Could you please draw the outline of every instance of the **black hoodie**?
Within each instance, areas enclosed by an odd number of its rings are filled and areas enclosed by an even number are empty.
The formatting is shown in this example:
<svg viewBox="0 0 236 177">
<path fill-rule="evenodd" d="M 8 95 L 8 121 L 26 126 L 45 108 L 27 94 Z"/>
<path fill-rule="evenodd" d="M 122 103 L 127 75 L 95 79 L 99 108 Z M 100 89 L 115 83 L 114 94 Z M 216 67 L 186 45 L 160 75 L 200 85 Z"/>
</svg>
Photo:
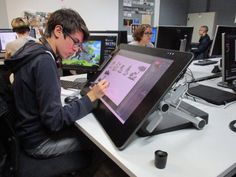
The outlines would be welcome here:
<svg viewBox="0 0 236 177">
<path fill-rule="evenodd" d="M 25 61 L 29 56 L 33 56 L 30 61 L 19 68 L 14 74 L 14 78 L 13 89 L 16 107 L 19 114 L 16 125 L 16 131 L 24 148 L 28 149 L 32 149 L 36 147 L 41 143 L 48 138 L 51 133 L 60 131 L 73 124 L 77 120 L 85 116 L 91 111 L 93 106 L 89 98 L 85 96 L 79 100 L 71 103 L 68 105 L 62 106 L 61 99 L 61 89 L 60 82 L 55 61 L 52 54 L 41 44 L 31 41 L 27 43 L 20 49 L 6 63 L 7 67 L 15 68 Z"/>
</svg>

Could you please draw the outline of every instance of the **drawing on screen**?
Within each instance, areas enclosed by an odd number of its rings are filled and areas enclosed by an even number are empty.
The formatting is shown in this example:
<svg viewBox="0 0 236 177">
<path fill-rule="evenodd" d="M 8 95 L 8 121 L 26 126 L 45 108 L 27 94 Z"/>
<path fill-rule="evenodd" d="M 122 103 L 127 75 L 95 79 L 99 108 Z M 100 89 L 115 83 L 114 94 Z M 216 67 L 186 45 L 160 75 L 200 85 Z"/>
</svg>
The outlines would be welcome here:
<svg viewBox="0 0 236 177">
<path fill-rule="evenodd" d="M 138 66 L 138 71 L 136 72 L 130 73 L 129 77 L 128 78 L 134 81 L 137 77 L 140 72 L 144 72 L 146 69 L 146 67 L 144 66 L 140 66 L 139 68 Z"/>
<path fill-rule="evenodd" d="M 108 69 L 101 73 L 97 80 L 98 81 L 104 79 L 108 80 L 110 83 L 109 87 L 106 91 L 106 95 L 115 105 L 119 105 L 125 97 L 135 85 L 137 82 L 142 76 L 148 68 L 151 65 L 146 63 L 135 60 L 128 60 L 128 59 L 122 56 L 117 56 L 115 60 L 108 67 Z M 130 64 L 131 62 L 132 61 L 132 65 Z"/>
<path fill-rule="evenodd" d="M 141 60 L 137 60 L 124 56 L 116 55 L 111 62 L 107 66 L 105 70 L 99 75 L 98 79 L 104 79 L 108 80 L 110 84 L 108 90 L 107 88 L 105 95 L 100 99 L 107 107 L 116 117 L 123 125 L 132 113 L 149 92 L 156 83 L 162 76 L 169 67 L 173 61 L 166 60 L 161 58 L 156 58 L 148 63 Z"/>
</svg>

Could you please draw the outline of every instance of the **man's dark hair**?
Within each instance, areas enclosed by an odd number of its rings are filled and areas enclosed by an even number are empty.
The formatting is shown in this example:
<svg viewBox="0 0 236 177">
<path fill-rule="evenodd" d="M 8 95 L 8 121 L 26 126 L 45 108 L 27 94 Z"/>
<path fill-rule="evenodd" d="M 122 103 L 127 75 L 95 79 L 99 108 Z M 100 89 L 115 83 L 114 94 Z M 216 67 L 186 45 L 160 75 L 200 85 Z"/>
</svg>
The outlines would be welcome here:
<svg viewBox="0 0 236 177">
<path fill-rule="evenodd" d="M 45 31 L 45 37 L 51 37 L 53 31 L 57 25 L 61 25 L 65 36 L 68 34 L 72 34 L 79 31 L 83 32 L 84 36 L 84 37 L 83 41 L 87 41 L 89 37 L 89 32 L 84 21 L 80 15 L 79 14 L 79 13 L 71 9 L 59 9 L 51 14 L 48 20 Z"/>
<path fill-rule="evenodd" d="M 149 28 L 151 28 L 151 25 L 147 24 L 143 24 L 139 26 L 138 26 L 134 32 L 133 35 L 134 40 L 137 41 L 141 41 L 142 38 L 146 29 Z"/>
</svg>

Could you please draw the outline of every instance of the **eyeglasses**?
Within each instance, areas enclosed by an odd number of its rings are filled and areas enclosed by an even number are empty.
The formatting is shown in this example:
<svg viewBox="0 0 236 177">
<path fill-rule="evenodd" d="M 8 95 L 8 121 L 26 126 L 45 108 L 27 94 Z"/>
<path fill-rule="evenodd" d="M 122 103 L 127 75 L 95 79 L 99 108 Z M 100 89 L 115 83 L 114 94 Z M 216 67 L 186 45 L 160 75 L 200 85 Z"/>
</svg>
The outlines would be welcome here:
<svg viewBox="0 0 236 177">
<path fill-rule="evenodd" d="M 82 43 L 77 39 L 77 40 L 72 37 L 69 33 L 64 31 L 65 35 L 69 36 L 69 37 L 73 42 L 74 44 L 72 45 L 76 48 L 81 48 L 82 47 Z"/>
<path fill-rule="evenodd" d="M 150 32 L 146 32 L 143 34 L 148 35 L 152 35 L 154 33 Z"/>
</svg>

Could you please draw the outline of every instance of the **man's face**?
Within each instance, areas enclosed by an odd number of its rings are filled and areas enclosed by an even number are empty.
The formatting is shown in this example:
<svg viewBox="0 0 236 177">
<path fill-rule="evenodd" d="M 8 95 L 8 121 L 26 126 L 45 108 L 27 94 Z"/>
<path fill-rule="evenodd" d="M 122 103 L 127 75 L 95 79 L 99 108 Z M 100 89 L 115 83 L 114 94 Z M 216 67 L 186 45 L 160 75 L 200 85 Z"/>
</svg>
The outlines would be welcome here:
<svg viewBox="0 0 236 177">
<path fill-rule="evenodd" d="M 81 33 L 80 31 L 72 34 L 65 33 L 61 33 L 63 34 L 59 36 L 59 37 L 57 41 L 57 45 L 56 49 L 57 53 L 62 59 L 66 59 L 73 55 L 75 53 L 79 51 L 83 41 L 84 36 L 82 31 Z M 64 36 L 65 34 L 65 38 Z"/>
<path fill-rule="evenodd" d="M 200 27 L 199 31 L 199 35 L 202 36 L 206 33 L 206 29 L 204 27 Z"/>
</svg>

